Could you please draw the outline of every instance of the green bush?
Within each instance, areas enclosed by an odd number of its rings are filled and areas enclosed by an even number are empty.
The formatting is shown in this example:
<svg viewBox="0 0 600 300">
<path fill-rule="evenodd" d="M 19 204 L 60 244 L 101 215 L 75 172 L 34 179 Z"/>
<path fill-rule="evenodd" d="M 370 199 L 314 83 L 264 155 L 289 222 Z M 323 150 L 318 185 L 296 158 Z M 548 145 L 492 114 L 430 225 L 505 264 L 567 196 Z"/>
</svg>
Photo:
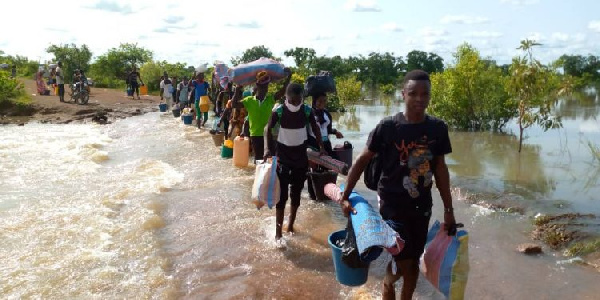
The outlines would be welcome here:
<svg viewBox="0 0 600 300">
<path fill-rule="evenodd" d="M 15 100 L 24 93 L 24 88 L 23 84 L 15 79 L 10 78 L 9 72 L 4 71 L 0 71 L 0 102 L 14 101 Z"/>
<path fill-rule="evenodd" d="M 504 87 L 506 79 L 502 74 L 501 69 L 494 64 L 489 64 L 481 58 L 478 51 L 468 44 L 462 44 L 454 54 L 455 64 L 450 66 L 442 73 L 434 73 L 430 75 L 432 87 L 431 96 L 430 113 L 445 120 L 452 127 L 464 130 L 501 130 L 517 113 L 517 102 L 510 98 Z"/>
<path fill-rule="evenodd" d="M 379 88 L 381 92 L 385 95 L 392 95 L 394 94 L 396 90 L 396 86 L 393 84 L 384 84 L 379 87 Z"/>
</svg>

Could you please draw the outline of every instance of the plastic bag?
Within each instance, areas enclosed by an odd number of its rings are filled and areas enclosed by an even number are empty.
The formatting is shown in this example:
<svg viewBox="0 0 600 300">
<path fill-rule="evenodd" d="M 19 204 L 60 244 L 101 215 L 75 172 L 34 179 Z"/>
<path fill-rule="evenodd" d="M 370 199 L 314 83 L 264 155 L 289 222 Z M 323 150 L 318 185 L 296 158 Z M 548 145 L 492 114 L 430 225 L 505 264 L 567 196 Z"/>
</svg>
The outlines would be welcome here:
<svg viewBox="0 0 600 300">
<path fill-rule="evenodd" d="M 208 69 L 208 63 L 203 63 L 205 64 L 201 64 L 194 70 L 199 73 L 203 73 L 207 71 Z"/>
<path fill-rule="evenodd" d="M 455 236 L 449 236 L 447 231 L 443 230 L 443 223 L 436 221 L 428 232 L 426 246 L 421 265 L 423 273 L 430 283 L 434 286 L 449 299 L 463 299 L 468 277 L 469 268 L 468 247 L 468 233 L 464 230 L 458 230 Z"/>
<path fill-rule="evenodd" d="M 355 234 L 352 224 L 352 218 L 349 217 L 346 228 L 346 237 L 343 244 L 342 249 L 342 261 L 348 266 L 352 268 L 365 268 L 369 266 L 370 262 L 365 262 L 360 259 L 360 254 L 358 250 Z"/>
<path fill-rule="evenodd" d="M 280 188 L 279 179 L 277 173 L 277 157 L 273 156 L 271 162 L 257 161 L 254 183 L 252 187 L 252 203 L 254 203 L 258 209 L 262 208 L 265 204 L 270 208 L 274 206 L 279 202 L 280 194 Z"/>
<path fill-rule="evenodd" d="M 306 95 L 311 96 L 317 95 L 323 93 L 336 93 L 336 87 L 335 82 L 332 75 L 330 71 L 320 71 L 319 75 L 315 75 L 309 76 L 306 80 L 305 85 L 305 89 Z"/>
</svg>

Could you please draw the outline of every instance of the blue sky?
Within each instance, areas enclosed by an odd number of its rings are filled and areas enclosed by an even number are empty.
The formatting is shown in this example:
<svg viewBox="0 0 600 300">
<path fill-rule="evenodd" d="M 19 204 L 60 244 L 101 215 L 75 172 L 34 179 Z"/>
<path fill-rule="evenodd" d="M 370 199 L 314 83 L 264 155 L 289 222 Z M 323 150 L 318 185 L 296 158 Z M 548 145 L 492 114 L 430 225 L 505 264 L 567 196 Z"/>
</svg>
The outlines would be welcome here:
<svg viewBox="0 0 600 300">
<path fill-rule="evenodd" d="M 460 43 L 469 42 L 483 54 L 504 64 L 520 52 L 515 49 L 523 38 L 532 38 L 544 44 L 534 52 L 545 63 L 555 59 L 564 53 L 600 55 L 600 0 L 431 0 L 427 1 L 381 0 L 264 0 L 260 1 L 232 0 L 209 1 L 201 0 L 160 1 L 150 0 L 75 0 L 58 1 L 11 1 L 2 5 L 6 8 L 1 19 L 0 49 L 10 54 L 19 54 L 44 61 L 53 57 L 44 51 L 51 44 L 69 43 L 88 44 L 96 57 L 123 42 L 134 42 L 153 51 L 156 59 L 187 63 L 192 65 L 219 60 L 227 62 L 247 48 L 262 44 L 271 49 L 276 56 L 283 57 L 283 51 L 296 46 L 314 48 L 318 55 L 338 55 L 345 56 L 389 51 L 398 56 L 404 56 L 413 49 L 435 52 L 444 58 L 446 63 L 452 62 L 452 53 Z M 283 61 L 291 64 L 290 58 Z"/>
</svg>

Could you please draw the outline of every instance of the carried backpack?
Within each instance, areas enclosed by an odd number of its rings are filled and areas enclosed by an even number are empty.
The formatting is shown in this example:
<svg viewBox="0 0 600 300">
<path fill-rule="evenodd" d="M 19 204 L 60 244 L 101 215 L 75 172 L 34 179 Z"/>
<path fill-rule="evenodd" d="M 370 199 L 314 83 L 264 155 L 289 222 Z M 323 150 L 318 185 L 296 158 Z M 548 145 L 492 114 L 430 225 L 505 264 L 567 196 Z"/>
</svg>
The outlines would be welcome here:
<svg viewBox="0 0 600 300">
<path fill-rule="evenodd" d="M 384 151 L 388 143 L 385 140 L 382 146 L 381 144 L 380 152 L 376 153 L 374 157 L 370 161 L 366 167 L 363 172 L 363 179 L 366 186 L 371 190 L 377 191 L 380 178 L 383 171 L 384 159 L 381 151 Z M 382 124 L 381 125 L 394 131 L 387 131 L 390 132 L 395 133 L 396 122 L 393 119 L 393 117 L 387 117 L 383 119 Z"/>
<path fill-rule="evenodd" d="M 275 138 L 278 134 L 279 130 L 282 116 L 283 112 L 283 104 L 279 104 L 279 105 L 275 110 L 277 114 L 278 118 L 278 122 L 277 123 L 272 130 L 272 134 Z M 303 108 L 305 113 L 306 119 L 306 126 L 308 132 L 309 120 L 312 109 L 308 106 L 305 104 L 303 104 Z"/>
</svg>

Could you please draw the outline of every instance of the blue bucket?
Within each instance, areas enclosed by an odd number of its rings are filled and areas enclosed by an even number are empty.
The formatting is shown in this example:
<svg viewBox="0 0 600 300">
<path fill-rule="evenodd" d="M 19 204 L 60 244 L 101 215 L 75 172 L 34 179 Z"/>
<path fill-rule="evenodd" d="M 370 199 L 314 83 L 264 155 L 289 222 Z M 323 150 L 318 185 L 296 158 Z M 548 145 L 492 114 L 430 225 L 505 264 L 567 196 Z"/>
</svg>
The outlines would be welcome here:
<svg viewBox="0 0 600 300">
<path fill-rule="evenodd" d="M 351 286 L 359 286 L 367 282 L 368 276 L 368 272 L 369 268 L 352 268 L 346 265 L 342 260 L 342 249 L 335 244 L 339 240 L 344 240 L 346 235 L 346 230 L 339 230 L 341 231 L 334 232 L 329 235 L 328 242 L 331 247 L 335 271 L 336 276 L 336 280 L 340 283 L 344 285 Z"/>
<path fill-rule="evenodd" d="M 187 125 L 191 125 L 193 120 L 193 115 L 182 115 L 183 121 L 184 124 Z"/>
<path fill-rule="evenodd" d="M 160 113 L 161 112 L 166 112 L 167 110 L 167 105 L 168 104 L 163 103 L 159 104 Z"/>
</svg>

